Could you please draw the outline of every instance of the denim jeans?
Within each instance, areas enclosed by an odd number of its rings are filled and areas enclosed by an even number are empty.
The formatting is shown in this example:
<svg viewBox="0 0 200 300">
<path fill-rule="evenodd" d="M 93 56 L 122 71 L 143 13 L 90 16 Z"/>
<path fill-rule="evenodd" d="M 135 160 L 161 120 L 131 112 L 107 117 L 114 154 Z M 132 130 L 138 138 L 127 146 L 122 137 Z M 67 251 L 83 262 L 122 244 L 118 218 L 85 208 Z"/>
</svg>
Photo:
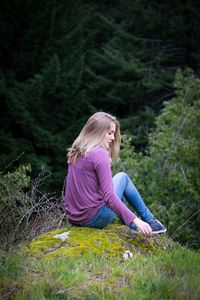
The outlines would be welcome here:
<svg viewBox="0 0 200 300">
<path fill-rule="evenodd" d="M 114 192 L 123 203 L 126 204 L 126 200 L 127 200 L 131 207 L 136 211 L 143 221 L 148 222 L 152 221 L 153 217 L 152 213 L 150 211 L 145 204 L 142 198 L 137 189 L 126 173 L 122 172 L 116 174 L 113 178 L 113 184 Z M 105 205 L 103 205 L 98 211 L 95 216 L 88 221 L 80 225 L 82 227 L 88 227 L 103 228 L 112 223 L 116 215 L 110 208 Z M 130 228 L 134 229 L 136 227 L 133 223 L 132 225 L 131 223 Z"/>
</svg>

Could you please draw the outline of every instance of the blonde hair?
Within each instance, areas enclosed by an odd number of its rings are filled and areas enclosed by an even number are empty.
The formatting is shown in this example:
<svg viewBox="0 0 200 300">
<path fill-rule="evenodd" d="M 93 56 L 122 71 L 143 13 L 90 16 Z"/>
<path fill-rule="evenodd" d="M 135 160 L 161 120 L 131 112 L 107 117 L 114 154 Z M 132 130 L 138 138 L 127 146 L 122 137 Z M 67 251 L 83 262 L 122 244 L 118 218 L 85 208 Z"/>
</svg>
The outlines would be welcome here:
<svg viewBox="0 0 200 300">
<path fill-rule="evenodd" d="M 80 133 L 72 145 L 68 150 L 68 163 L 75 163 L 78 157 L 82 156 L 86 156 L 88 152 L 95 148 L 99 146 L 105 148 L 103 141 L 106 133 L 110 128 L 111 123 L 114 122 L 116 127 L 115 138 L 108 150 L 110 157 L 112 161 L 116 161 L 119 154 L 121 138 L 120 131 L 120 125 L 117 119 L 113 116 L 107 113 L 103 112 L 97 112 L 91 116 L 85 124 Z"/>
</svg>

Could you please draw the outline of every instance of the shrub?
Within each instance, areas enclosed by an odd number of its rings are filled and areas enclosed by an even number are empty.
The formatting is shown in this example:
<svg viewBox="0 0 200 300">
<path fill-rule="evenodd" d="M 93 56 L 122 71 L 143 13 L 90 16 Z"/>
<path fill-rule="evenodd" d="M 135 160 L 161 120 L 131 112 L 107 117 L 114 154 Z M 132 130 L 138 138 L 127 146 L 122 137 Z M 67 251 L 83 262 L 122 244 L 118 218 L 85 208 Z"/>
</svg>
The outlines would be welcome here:
<svg viewBox="0 0 200 300">
<path fill-rule="evenodd" d="M 175 237 L 181 242 L 190 244 L 197 248 L 200 244 L 199 228 L 200 224 L 199 210 L 200 178 L 200 133 L 199 129 L 200 119 L 200 80 L 194 76 L 193 72 L 189 70 L 182 72 L 178 69 L 174 85 L 176 96 L 170 101 L 165 103 L 164 107 L 160 115 L 156 119 L 156 128 L 149 136 L 149 147 L 145 154 L 136 154 L 131 147 L 131 142 L 122 144 L 126 146 L 122 149 L 122 157 L 125 161 L 120 161 L 115 169 L 120 169 L 123 165 L 135 182 L 145 200 L 157 217 L 158 217 L 166 224 L 171 235 Z M 130 165 L 125 163 L 131 161 Z M 131 160 L 130 156 L 134 157 Z"/>
<path fill-rule="evenodd" d="M 4 175 L 4 171 L 0 173 L 0 222 L 1 238 L 0 240 L 1 248 L 5 250 L 9 250 L 11 246 L 19 240 L 32 238 L 39 233 L 51 228 L 56 228 L 60 225 L 63 218 L 62 207 L 62 203 L 61 199 L 56 199 L 55 195 L 41 192 L 40 187 L 46 178 L 44 170 L 43 169 L 36 179 L 32 181 L 31 180 L 29 175 L 31 171 L 31 164 L 21 165 L 12 172 L 8 172 Z"/>
</svg>

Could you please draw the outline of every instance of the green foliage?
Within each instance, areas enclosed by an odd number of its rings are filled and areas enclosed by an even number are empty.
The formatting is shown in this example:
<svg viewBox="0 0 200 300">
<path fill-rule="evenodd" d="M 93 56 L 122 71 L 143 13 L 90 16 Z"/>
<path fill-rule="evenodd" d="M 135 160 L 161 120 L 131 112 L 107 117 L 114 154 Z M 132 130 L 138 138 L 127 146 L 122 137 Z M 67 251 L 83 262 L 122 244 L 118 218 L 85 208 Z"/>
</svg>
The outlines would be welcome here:
<svg viewBox="0 0 200 300">
<path fill-rule="evenodd" d="M 136 32 L 130 32 L 126 25 L 117 23 L 114 18 L 107 18 L 100 16 L 104 26 L 109 29 L 112 33 L 111 37 L 102 45 L 102 49 L 93 51 L 91 64 L 88 75 L 90 80 L 88 85 L 89 91 L 88 90 L 89 97 L 95 99 L 96 106 L 115 113 L 120 113 L 120 115 L 130 115 L 139 110 L 146 105 L 151 106 L 151 99 L 159 94 L 161 98 L 165 95 L 170 93 L 174 70 L 171 68 L 162 69 L 162 59 L 158 60 L 158 56 L 164 46 L 161 41 L 158 46 L 151 38 L 147 39 L 141 39 L 135 36 Z M 128 18 L 127 23 L 130 21 Z"/>
<path fill-rule="evenodd" d="M 1 282 L 0 291 L 3 297 L 9 294 L 10 298 L 22 300 L 31 299 L 100 299 L 148 299 L 189 299 L 187 300 L 199 299 L 200 261 L 200 257 L 199 252 L 192 251 L 177 245 L 177 247 L 171 251 L 166 251 L 164 256 L 163 252 L 152 255 L 144 255 L 137 253 L 132 258 L 125 260 L 117 256 L 108 257 L 107 255 L 92 255 L 90 254 L 77 257 L 67 257 L 60 256 L 50 260 L 32 258 L 24 256 L 20 249 L 11 254 L 2 256 L 0 268 L 0 276 Z"/>
<path fill-rule="evenodd" d="M 24 190 L 30 187 L 30 183 L 31 181 L 30 177 L 27 173 L 31 173 L 31 166 L 30 164 L 28 165 L 20 165 L 13 173 L 9 172 L 5 174 L 0 173 L 0 210 L 2 215 L 4 215 L 4 218 L 7 218 L 10 212 L 12 207 L 16 207 L 16 202 L 20 201 L 19 202 L 21 207 L 23 207 L 27 202 L 27 197 L 25 194 Z M 5 210 L 7 213 L 7 215 L 5 215 Z M 15 222 L 15 217 L 13 216 L 14 218 L 13 222 L 14 220 Z M 14 210 L 13 208 L 12 211 Z"/>
<path fill-rule="evenodd" d="M 8 171 L 6 174 L 6 168 L 0 175 L 0 229 L 1 233 L 0 242 L 0 249 L 8 250 L 16 243 L 23 240 L 28 240 L 38 234 L 38 233 L 54 227 L 61 223 L 63 217 L 62 206 L 63 206 L 62 199 L 58 199 L 50 194 L 41 192 L 40 187 L 46 178 L 45 174 L 43 171 L 33 180 L 31 180 L 30 176 L 32 168 L 30 164 L 25 165 L 20 165 L 13 171 Z"/>
<path fill-rule="evenodd" d="M 37 175 L 43 166 L 51 176 L 45 183 L 43 188 L 60 194 L 66 172 L 66 150 L 90 113 L 91 108 L 85 96 L 85 92 L 82 88 L 83 75 L 85 66 L 85 54 L 89 40 L 84 32 L 90 21 L 91 17 L 85 14 L 88 9 L 88 5 L 82 5 L 82 8 L 72 3 L 63 3 L 56 7 L 54 2 L 48 4 L 43 1 L 40 3 L 30 4 L 30 8 L 35 5 L 34 18 L 29 17 L 34 22 L 27 26 L 15 51 L 16 65 L 15 69 L 8 72 L 3 70 L 1 74 L 1 99 L 2 109 L 0 115 L 0 121 L 1 129 L 0 133 L 1 153 L 1 169 L 23 152 L 22 163 L 31 163 L 33 171 L 33 177 Z M 24 9 L 30 14 L 29 8 L 25 6 Z M 23 51 L 27 54 L 22 58 Z M 26 56 L 30 51 L 31 55 Z M 89 10 L 92 11 L 92 5 Z M 4 21 L 6 22 L 6 15 Z"/>
<path fill-rule="evenodd" d="M 183 73 L 179 70 L 176 75 L 175 86 L 176 97 L 169 102 L 166 102 L 161 114 L 156 119 L 156 127 L 152 134 L 149 134 L 149 147 L 145 155 L 139 154 L 140 155 L 132 154 L 133 160 L 130 165 L 135 169 L 135 177 L 132 176 L 144 198 L 150 206 L 153 212 L 166 224 L 171 235 L 182 242 L 190 244 L 195 247 L 199 247 L 200 243 L 199 236 L 200 216 L 199 207 L 200 183 L 199 179 L 200 163 L 200 131 L 198 130 L 200 122 L 200 80 L 194 76 L 191 70 L 187 70 Z M 128 148 L 122 151 L 125 160 L 130 161 L 130 156 L 133 151 L 130 144 Z M 127 169 L 129 170 L 128 164 L 126 164 Z"/>
<path fill-rule="evenodd" d="M 70 70 L 66 72 L 65 66 L 61 66 L 58 56 L 54 55 L 47 66 L 43 70 L 32 79 L 20 83 L 11 81 L 4 77 L 3 81 L 5 86 L 2 92 L 3 103 L 5 107 L 6 115 L 2 115 L 1 121 L 2 127 L 0 136 L 1 148 L 1 164 L 2 168 L 24 151 L 24 155 L 21 158 L 21 162 L 31 164 L 33 169 L 33 176 L 36 176 L 43 166 L 48 173 L 52 175 L 44 188 L 50 191 L 55 191 L 59 185 L 61 190 L 66 172 L 66 147 L 74 137 L 74 132 L 78 130 L 82 124 L 84 116 L 79 118 L 80 113 L 88 110 L 86 104 L 82 102 L 82 96 L 79 97 L 80 102 L 74 108 L 74 95 L 79 93 L 77 90 L 77 81 L 74 79 L 80 76 L 81 69 L 77 72 L 79 65 L 77 64 L 76 74 Z M 69 122 L 76 119 L 76 122 Z M 10 127 L 11 131 L 7 133 Z"/>
<path fill-rule="evenodd" d="M 26 213 L 30 206 L 29 203 L 29 198 L 26 192 L 30 186 L 31 180 L 28 174 L 31 172 L 31 168 L 30 164 L 26 165 L 20 165 L 15 171 L 6 173 L 7 174 L 0 173 L 0 227 L 2 235 L 1 236 L 1 247 L 4 247 L 15 239 L 15 234 L 17 231 L 23 217 Z"/>
<path fill-rule="evenodd" d="M 26 174 L 31 172 L 31 165 L 29 164 L 27 165 L 20 165 L 13 173 L 9 172 L 2 176 L 1 184 L 4 185 L 6 184 L 7 188 L 8 187 L 15 193 L 23 191 L 24 188 L 28 188 L 30 186 L 30 182 L 31 180 L 29 175 Z M 11 190 L 10 191 L 11 193 Z"/>
<path fill-rule="evenodd" d="M 136 153 L 135 149 L 133 145 L 133 137 L 127 134 L 123 134 L 122 137 L 121 146 L 120 157 L 119 157 L 117 162 L 112 166 L 112 170 L 113 174 L 117 173 L 118 172 L 125 172 L 130 176 L 128 177 L 132 178 L 136 175 L 138 163 L 137 160 L 140 156 L 142 159 L 142 153 Z"/>
<path fill-rule="evenodd" d="M 145 107 L 142 111 L 138 111 L 138 113 L 136 114 L 131 115 L 128 117 L 123 119 L 123 118 L 120 119 L 121 129 L 124 135 L 126 132 L 129 136 L 131 132 L 132 139 L 131 144 L 135 146 L 136 151 L 144 151 L 148 142 L 148 133 L 152 130 L 154 122 L 155 116 L 155 111 L 149 107 Z"/>
<path fill-rule="evenodd" d="M 91 113 L 100 110 L 111 112 L 124 120 L 124 129 L 135 136 L 134 143 L 137 149 L 144 149 L 146 145 L 146 135 L 152 125 L 154 116 L 159 110 L 163 101 L 171 98 L 173 93 L 172 88 L 173 77 L 177 67 L 187 65 L 198 71 L 199 59 L 199 13 L 198 6 L 193 2 L 181 3 L 177 0 L 172 3 L 167 2 L 130 0 L 120 1 L 52 1 L 19 1 L 13 0 L 9 2 L 2 0 L 0 4 L 1 11 L 0 24 L 1 47 L 0 56 L 1 67 L 0 74 L 0 99 L 1 103 L 0 122 L 0 142 L 1 146 L 0 163 L 1 170 L 11 161 L 24 152 L 21 163 L 31 163 L 34 177 L 43 166 L 52 175 L 45 184 L 44 189 L 60 193 L 66 171 L 66 148 L 70 146 L 85 121 Z"/>
</svg>

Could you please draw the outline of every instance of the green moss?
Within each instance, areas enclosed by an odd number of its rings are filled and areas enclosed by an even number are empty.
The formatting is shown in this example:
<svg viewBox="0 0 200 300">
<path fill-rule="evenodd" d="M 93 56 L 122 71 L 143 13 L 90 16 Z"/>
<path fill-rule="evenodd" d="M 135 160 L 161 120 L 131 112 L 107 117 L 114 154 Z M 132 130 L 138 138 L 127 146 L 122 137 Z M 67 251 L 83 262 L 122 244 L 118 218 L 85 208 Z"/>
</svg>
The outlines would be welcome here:
<svg viewBox="0 0 200 300">
<path fill-rule="evenodd" d="M 133 253 L 140 252 L 145 253 L 156 253 L 161 250 L 169 249 L 168 242 L 161 237 L 156 236 L 149 238 L 145 237 L 130 230 L 127 226 L 113 224 L 104 229 L 87 228 L 71 226 L 67 226 L 64 228 L 58 230 L 43 234 L 34 240 L 28 245 L 25 247 L 25 251 L 28 255 L 40 257 L 47 259 L 51 259 L 58 256 L 65 257 L 77 257 L 88 254 L 96 255 L 117 256 L 122 256 L 125 251 L 129 250 Z M 60 238 L 55 238 L 55 235 L 68 231 L 70 236 L 63 242 Z"/>
</svg>

